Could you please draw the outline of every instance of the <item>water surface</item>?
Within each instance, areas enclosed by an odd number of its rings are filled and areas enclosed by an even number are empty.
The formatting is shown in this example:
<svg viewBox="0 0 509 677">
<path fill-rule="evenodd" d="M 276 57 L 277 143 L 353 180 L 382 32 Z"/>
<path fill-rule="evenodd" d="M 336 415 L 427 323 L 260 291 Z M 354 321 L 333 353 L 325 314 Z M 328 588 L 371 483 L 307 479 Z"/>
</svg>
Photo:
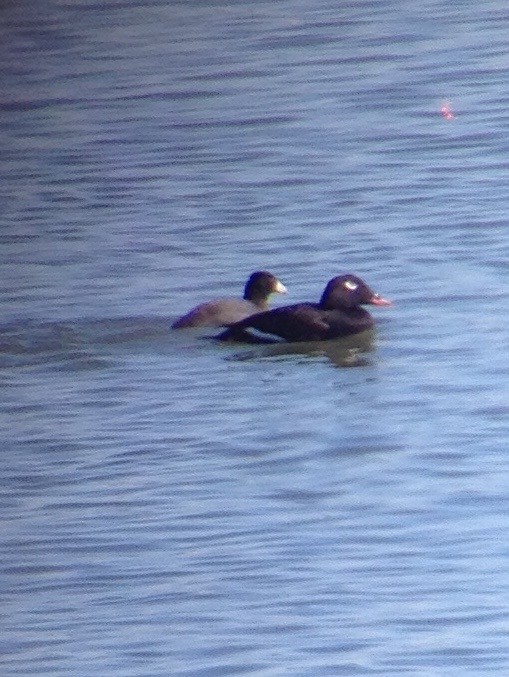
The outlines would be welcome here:
<svg viewBox="0 0 509 677">
<path fill-rule="evenodd" d="M 207 2 L 52 0 L 45 3 L 3 3 L 0 13 L 2 67 L 0 228 L 0 425 L 2 444 L 1 675 L 144 677 L 387 675 L 507 675 L 509 667 L 509 527 L 507 261 L 508 168 L 507 10 L 504 3 L 384 0 Z M 170 323 L 199 301 L 240 293 L 249 272 L 262 268 L 272 270 L 289 288 L 288 302 L 317 299 L 330 276 L 351 270 L 396 304 L 392 309 L 375 309 L 377 332 L 344 344 L 282 348 L 219 345 L 199 332 L 171 332 Z M 447 101 L 456 116 L 448 121 L 439 111 Z"/>
</svg>

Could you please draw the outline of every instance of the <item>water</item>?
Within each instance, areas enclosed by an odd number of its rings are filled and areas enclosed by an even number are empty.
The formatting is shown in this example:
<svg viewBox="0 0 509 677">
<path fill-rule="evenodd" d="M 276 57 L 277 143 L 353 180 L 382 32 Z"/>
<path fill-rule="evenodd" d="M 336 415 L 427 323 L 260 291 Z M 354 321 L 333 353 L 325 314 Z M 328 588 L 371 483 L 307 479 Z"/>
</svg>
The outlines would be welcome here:
<svg viewBox="0 0 509 677">
<path fill-rule="evenodd" d="M 4 2 L 0 10 L 0 48 L 2 53 L 0 291 L 2 582 L 0 589 L 2 675 L 141 677 L 388 675 L 508 675 L 509 666 L 508 338 L 508 169 L 507 10 L 504 2 L 386 0 L 205 2 L 51 0 L 44 3 Z M 201 300 L 240 293 L 248 273 L 262 267 L 272 271 L 290 288 L 289 302 L 317 299 L 330 276 L 355 271 L 396 306 L 376 310 L 377 334 L 340 344 L 293 349 L 218 345 L 198 332 L 170 332 L 170 322 Z M 448 101 L 456 117 L 448 121 L 439 112 Z"/>
</svg>

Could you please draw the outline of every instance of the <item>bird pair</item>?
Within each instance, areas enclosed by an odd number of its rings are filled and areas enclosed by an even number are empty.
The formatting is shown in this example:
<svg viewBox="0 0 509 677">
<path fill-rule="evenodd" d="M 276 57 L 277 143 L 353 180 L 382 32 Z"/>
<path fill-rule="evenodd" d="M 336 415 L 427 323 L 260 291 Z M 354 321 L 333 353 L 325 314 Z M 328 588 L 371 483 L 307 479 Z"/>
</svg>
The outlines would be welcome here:
<svg viewBox="0 0 509 677">
<path fill-rule="evenodd" d="M 298 303 L 268 310 L 268 298 L 273 293 L 287 293 L 286 287 L 270 272 L 259 271 L 252 274 L 246 283 L 243 299 L 220 299 L 199 305 L 174 323 L 172 328 L 199 327 L 228 327 L 217 338 L 251 343 L 288 341 L 292 342 L 328 340 L 352 335 L 372 328 L 374 323 L 371 314 L 361 306 L 365 304 L 389 307 L 392 303 L 375 293 L 362 279 L 352 274 L 339 275 L 328 282 L 318 303 Z"/>
</svg>

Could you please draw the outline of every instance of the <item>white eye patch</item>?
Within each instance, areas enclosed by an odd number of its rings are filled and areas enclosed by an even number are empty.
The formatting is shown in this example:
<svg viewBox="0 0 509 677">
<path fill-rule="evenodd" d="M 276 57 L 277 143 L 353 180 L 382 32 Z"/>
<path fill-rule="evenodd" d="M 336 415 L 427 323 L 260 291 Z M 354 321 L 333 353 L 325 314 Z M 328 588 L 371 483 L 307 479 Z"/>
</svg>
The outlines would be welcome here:
<svg viewBox="0 0 509 677">
<path fill-rule="evenodd" d="M 357 289 L 358 288 L 358 284 L 350 280 L 348 280 L 344 282 L 344 287 L 351 291 L 353 291 Z"/>
</svg>

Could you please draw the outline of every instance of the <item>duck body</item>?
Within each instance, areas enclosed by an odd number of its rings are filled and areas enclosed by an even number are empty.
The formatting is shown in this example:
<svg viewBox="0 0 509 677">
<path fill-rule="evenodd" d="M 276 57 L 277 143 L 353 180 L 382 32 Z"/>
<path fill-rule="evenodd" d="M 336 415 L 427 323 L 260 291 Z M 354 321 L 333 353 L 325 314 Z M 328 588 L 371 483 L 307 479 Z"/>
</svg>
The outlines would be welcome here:
<svg viewBox="0 0 509 677">
<path fill-rule="evenodd" d="M 198 327 L 216 327 L 229 326 L 246 318 L 267 309 L 269 297 L 272 293 L 287 293 L 286 288 L 273 274 L 266 271 L 255 271 L 246 282 L 243 299 L 223 298 L 203 303 L 193 308 L 186 314 L 173 323 L 172 328 L 176 329 Z"/>
<path fill-rule="evenodd" d="M 352 335 L 372 328 L 374 324 L 372 315 L 360 305 L 369 304 L 384 306 L 391 305 L 390 301 L 382 298 L 374 292 L 358 277 L 350 274 L 333 278 L 325 288 L 319 303 L 300 303 L 282 307 L 256 314 L 235 323 L 219 336 L 219 340 L 229 340 L 253 343 L 285 341 L 292 342 L 323 341 Z"/>
<path fill-rule="evenodd" d="M 244 299 L 222 298 L 201 304 L 192 309 L 185 315 L 173 323 L 172 328 L 176 329 L 198 327 L 217 327 L 228 326 L 247 318 L 252 315 L 260 312 L 260 307 L 250 301 Z"/>
</svg>

